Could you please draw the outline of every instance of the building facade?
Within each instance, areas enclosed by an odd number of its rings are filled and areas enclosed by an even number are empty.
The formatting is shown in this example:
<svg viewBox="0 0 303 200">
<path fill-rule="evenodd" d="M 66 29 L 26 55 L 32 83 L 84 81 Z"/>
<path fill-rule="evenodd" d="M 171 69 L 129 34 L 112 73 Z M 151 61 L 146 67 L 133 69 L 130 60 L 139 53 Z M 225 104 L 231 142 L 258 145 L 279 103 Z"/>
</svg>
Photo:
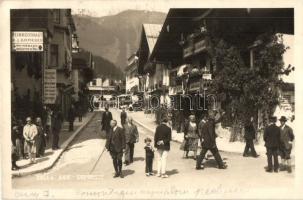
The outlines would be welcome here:
<svg viewBox="0 0 303 200">
<path fill-rule="evenodd" d="M 19 9 L 17 10 L 11 10 L 11 30 L 12 36 L 11 77 L 13 89 L 12 94 L 13 112 L 21 118 L 28 116 L 36 116 L 41 115 L 41 110 L 43 105 L 48 105 L 53 108 L 60 109 L 65 117 L 72 101 L 72 94 L 74 94 L 72 75 L 72 34 L 76 31 L 71 13 L 71 9 Z"/>
</svg>

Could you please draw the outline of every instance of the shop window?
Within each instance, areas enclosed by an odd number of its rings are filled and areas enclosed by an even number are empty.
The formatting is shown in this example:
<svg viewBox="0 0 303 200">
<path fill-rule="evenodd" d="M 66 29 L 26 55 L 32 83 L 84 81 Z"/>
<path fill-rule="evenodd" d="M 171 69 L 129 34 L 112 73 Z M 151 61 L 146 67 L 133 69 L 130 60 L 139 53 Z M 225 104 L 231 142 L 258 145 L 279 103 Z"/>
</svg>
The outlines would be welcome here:
<svg viewBox="0 0 303 200">
<path fill-rule="evenodd" d="M 51 53 L 50 65 L 54 67 L 57 67 L 58 65 L 58 45 L 54 44 L 51 45 L 51 50 L 50 55 Z"/>
</svg>

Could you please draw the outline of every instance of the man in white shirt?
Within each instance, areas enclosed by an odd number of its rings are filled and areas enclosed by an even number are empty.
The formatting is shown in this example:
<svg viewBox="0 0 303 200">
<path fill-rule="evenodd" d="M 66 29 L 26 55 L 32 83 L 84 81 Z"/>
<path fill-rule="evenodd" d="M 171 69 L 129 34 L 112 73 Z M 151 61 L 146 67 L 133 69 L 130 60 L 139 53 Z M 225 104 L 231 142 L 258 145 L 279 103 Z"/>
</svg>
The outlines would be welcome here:
<svg viewBox="0 0 303 200">
<path fill-rule="evenodd" d="M 23 136 L 24 136 L 27 147 L 28 153 L 30 159 L 30 163 L 35 163 L 36 151 L 36 137 L 38 133 L 36 125 L 32 123 L 32 119 L 29 117 L 27 117 L 26 120 L 26 124 L 23 129 Z"/>
</svg>

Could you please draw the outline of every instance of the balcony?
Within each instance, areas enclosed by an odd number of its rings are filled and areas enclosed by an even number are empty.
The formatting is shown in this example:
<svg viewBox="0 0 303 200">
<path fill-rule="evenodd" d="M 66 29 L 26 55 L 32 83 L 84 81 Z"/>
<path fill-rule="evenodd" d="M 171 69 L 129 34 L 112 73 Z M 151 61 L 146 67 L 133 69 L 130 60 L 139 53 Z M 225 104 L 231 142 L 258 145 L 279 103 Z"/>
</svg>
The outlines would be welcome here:
<svg viewBox="0 0 303 200">
<path fill-rule="evenodd" d="M 205 38 L 197 40 L 196 41 L 187 43 L 188 44 L 184 46 L 183 51 L 183 58 L 186 58 L 199 53 L 203 52 L 207 50 L 207 42 Z"/>
</svg>

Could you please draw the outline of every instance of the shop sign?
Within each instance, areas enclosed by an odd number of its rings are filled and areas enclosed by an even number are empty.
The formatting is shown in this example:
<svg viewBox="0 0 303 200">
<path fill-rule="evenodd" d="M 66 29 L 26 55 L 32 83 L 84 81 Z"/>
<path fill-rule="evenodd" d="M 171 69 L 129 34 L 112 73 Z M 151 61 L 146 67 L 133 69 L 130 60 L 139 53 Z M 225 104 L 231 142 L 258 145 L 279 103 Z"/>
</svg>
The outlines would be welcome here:
<svg viewBox="0 0 303 200">
<path fill-rule="evenodd" d="M 39 32 L 21 31 L 13 31 L 12 34 L 12 51 L 23 52 L 23 51 L 28 52 L 26 51 L 33 52 L 38 51 L 43 51 L 43 32 Z"/>
<path fill-rule="evenodd" d="M 196 82 L 194 82 L 190 84 L 189 89 L 190 91 L 199 90 L 200 90 L 200 81 Z"/>
<path fill-rule="evenodd" d="M 201 40 L 195 43 L 195 48 L 194 53 L 198 53 L 205 50 L 206 48 L 206 42 L 204 38 L 203 40 Z"/>
<path fill-rule="evenodd" d="M 202 75 L 202 79 L 208 80 L 212 80 L 212 74 L 208 73 L 205 73 Z"/>
<path fill-rule="evenodd" d="M 56 98 L 57 89 L 56 86 L 56 69 L 45 69 L 44 72 L 44 93 L 43 97 L 44 101 L 44 104 L 55 104 Z"/>
</svg>

